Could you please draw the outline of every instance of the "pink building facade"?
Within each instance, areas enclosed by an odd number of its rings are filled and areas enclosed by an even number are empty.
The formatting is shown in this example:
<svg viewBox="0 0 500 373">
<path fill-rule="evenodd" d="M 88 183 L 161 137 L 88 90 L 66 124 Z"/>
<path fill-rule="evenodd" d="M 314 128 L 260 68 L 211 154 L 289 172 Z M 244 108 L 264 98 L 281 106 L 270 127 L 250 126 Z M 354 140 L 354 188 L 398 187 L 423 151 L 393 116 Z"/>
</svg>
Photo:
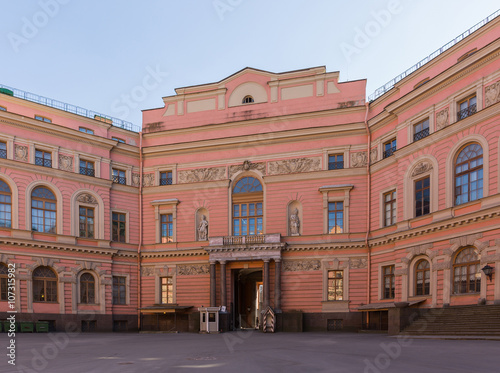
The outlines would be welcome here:
<svg viewBox="0 0 500 373">
<path fill-rule="evenodd" d="M 468 305 L 500 304 L 500 195 L 499 186 L 500 72 L 500 20 L 494 19 L 366 102 L 366 81 L 339 82 L 339 74 L 320 67 L 281 73 L 246 68 L 218 82 L 176 89 L 176 95 L 163 98 L 164 107 L 143 111 L 143 128 L 139 133 L 121 128 L 126 125 L 98 114 L 84 116 L 26 100 L 5 90 L 0 97 L 0 208 L 0 255 L 2 287 L 0 318 L 5 317 L 8 305 L 3 288 L 8 264 L 16 266 L 16 306 L 26 320 L 49 320 L 58 331 L 73 321 L 83 330 L 199 330 L 198 307 L 221 307 L 221 329 L 256 328 L 263 324 L 263 312 L 270 309 L 275 313 L 278 331 L 385 329 L 398 333 L 408 322 L 404 317 L 409 311 Z"/>
</svg>

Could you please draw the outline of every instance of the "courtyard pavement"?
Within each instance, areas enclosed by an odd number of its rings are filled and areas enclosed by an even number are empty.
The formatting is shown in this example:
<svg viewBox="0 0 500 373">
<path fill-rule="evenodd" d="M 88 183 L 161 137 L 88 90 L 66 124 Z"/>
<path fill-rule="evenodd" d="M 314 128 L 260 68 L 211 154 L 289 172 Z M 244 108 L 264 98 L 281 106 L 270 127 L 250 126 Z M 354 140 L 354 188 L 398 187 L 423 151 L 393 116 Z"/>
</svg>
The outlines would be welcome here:
<svg viewBox="0 0 500 373">
<path fill-rule="evenodd" d="M 394 338 L 381 334 L 292 333 L 263 334 L 257 331 L 243 331 L 220 334 L 203 335 L 193 334 L 121 334 L 117 333 L 69 334 L 64 333 L 46 334 L 16 334 L 16 367 L 8 364 L 9 357 L 5 354 L 10 342 L 6 334 L 0 334 L 0 344 L 2 352 L 0 359 L 0 372 L 94 373 L 101 372 L 111 373 L 183 372 L 351 372 L 369 373 L 390 372 L 418 373 L 429 372 L 478 373 L 500 371 L 500 340 L 459 340 Z"/>
</svg>

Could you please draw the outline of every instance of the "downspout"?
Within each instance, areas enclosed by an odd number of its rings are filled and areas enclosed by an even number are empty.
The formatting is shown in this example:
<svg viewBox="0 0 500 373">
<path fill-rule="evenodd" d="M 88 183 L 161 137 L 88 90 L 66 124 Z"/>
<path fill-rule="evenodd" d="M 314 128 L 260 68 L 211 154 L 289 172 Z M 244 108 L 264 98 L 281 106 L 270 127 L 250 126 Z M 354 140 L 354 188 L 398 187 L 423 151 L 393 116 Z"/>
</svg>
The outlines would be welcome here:
<svg viewBox="0 0 500 373">
<path fill-rule="evenodd" d="M 139 148 L 140 152 L 140 169 L 139 192 L 139 239 L 137 261 L 137 265 L 138 287 L 137 293 L 138 299 L 138 307 L 137 311 L 138 315 L 138 330 L 141 331 L 141 280 L 141 251 L 143 236 L 143 206 L 142 208 L 143 201 L 142 197 L 143 163 L 142 143 L 143 137 L 143 131 L 139 132 L 140 138 Z"/>
<path fill-rule="evenodd" d="M 369 236 L 370 229 L 371 209 L 371 177 L 370 172 L 371 156 L 371 135 L 367 120 L 368 116 L 369 108 L 369 102 L 365 103 L 366 108 L 364 124 L 365 124 L 367 135 L 367 164 L 366 168 L 367 172 L 367 189 L 368 193 L 367 198 L 367 213 L 366 230 L 365 243 L 367 250 L 367 267 L 368 271 L 367 280 L 367 304 L 370 304 L 371 298 L 371 251 L 368 240 Z"/>
</svg>

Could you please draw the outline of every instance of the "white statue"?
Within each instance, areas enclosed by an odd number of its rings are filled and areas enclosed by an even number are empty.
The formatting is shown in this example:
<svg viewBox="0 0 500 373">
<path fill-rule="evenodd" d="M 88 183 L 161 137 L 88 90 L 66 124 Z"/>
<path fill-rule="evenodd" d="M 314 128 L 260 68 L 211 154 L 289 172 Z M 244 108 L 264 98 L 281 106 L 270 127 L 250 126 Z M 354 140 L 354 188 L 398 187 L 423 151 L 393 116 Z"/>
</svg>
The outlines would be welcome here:
<svg viewBox="0 0 500 373">
<path fill-rule="evenodd" d="M 295 235 L 300 235 L 300 225 L 299 212 L 297 208 L 296 207 L 294 211 L 290 216 L 290 223 L 289 221 L 290 227 L 290 232 L 292 236 Z"/>
<path fill-rule="evenodd" d="M 198 229 L 198 240 L 201 241 L 206 241 L 208 236 L 208 226 L 209 224 L 207 220 L 205 215 L 202 215 L 202 219 L 199 224 Z"/>
</svg>

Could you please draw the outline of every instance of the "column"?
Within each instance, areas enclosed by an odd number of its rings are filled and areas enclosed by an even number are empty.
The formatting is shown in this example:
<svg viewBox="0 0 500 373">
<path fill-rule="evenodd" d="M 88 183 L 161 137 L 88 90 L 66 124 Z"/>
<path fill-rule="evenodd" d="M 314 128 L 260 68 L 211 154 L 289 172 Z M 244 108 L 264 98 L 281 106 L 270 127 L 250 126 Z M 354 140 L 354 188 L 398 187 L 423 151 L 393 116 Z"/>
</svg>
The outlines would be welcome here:
<svg viewBox="0 0 500 373">
<path fill-rule="evenodd" d="M 226 303 L 227 299 L 226 284 L 226 262 L 224 261 L 220 261 L 220 272 L 221 292 L 221 306 L 227 306 Z"/>
<path fill-rule="evenodd" d="M 281 259 L 275 259 L 275 283 L 274 292 L 275 300 L 274 298 L 275 312 L 280 314 L 281 310 Z"/>
<path fill-rule="evenodd" d="M 216 305 L 216 263 L 214 262 L 210 262 L 210 307 L 215 307 Z"/>
<path fill-rule="evenodd" d="M 269 259 L 264 259 L 263 282 L 263 297 L 264 295 L 263 306 L 265 310 L 269 305 L 270 303 L 270 297 L 269 276 Z"/>
</svg>

